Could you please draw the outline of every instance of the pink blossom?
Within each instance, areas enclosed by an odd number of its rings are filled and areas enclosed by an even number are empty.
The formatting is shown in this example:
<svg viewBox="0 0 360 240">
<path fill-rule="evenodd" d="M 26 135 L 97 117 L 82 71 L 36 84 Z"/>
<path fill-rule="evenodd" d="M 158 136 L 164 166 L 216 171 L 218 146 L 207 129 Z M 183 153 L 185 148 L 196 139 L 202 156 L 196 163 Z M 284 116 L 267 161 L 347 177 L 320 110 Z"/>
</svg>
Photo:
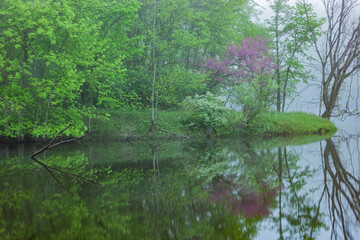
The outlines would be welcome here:
<svg viewBox="0 0 360 240">
<path fill-rule="evenodd" d="M 250 81 L 255 75 L 265 75 L 270 74 L 272 70 L 278 68 L 274 62 L 274 58 L 268 54 L 269 49 L 266 45 L 268 40 L 257 37 L 251 38 L 246 38 L 242 40 L 241 44 L 229 44 L 227 48 L 223 53 L 223 57 L 220 59 L 212 58 L 207 60 L 204 66 L 207 71 L 206 72 L 219 82 L 227 81 L 231 83 L 236 82 Z"/>
</svg>

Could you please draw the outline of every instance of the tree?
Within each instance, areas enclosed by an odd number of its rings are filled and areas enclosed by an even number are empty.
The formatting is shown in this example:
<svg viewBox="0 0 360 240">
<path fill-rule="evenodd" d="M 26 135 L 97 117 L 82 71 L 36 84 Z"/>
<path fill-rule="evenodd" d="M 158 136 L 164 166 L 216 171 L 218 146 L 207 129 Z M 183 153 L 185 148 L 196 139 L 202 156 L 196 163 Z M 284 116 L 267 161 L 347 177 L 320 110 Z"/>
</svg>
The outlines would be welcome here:
<svg viewBox="0 0 360 240">
<path fill-rule="evenodd" d="M 144 49 L 143 53 L 130 61 L 125 60 L 125 65 L 128 70 L 128 77 L 137 96 L 139 105 L 143 107 L 151 107 L 151 93 L 154 66 L 152 62 L 154 33 L 155 33 L 156 45 L 155 53 L 156 57 L 156 68 L 155 109 L 157 104 L 163 108 L 177 107 L 187 96 L 206 92 L 203 76 L 198 72 L 204 60 L 221 52 L 226 46 L 228 42 L 238 42 L 247 30 L 253 26 L 248 24 L 250 11 L 247 2 L 240 0 L 233 0 L 229 1 L 217 0 L 204 1 L 194 0 L 163 0 L 157 2 L 155 32 L 153 31 L 154 1 L 148 1 L 142 0 L 140 9 L 138 11 L 139 18 L 130 25 L 131 35 L 143 36 L 138 46 Z M 178 87 L 176 91 L 171 88 L 174 83 Z M 190 93 L 188 85 L 192 89 Z M 246 24 L 242 23 L 246 20 Z"/>
<path fill-rule="evenodd" d="M 228 45 L 227 50 L 223 52 L 224 56 L 220 59 L 214 58 L 210 58 L 206 61 L 205 66 L 207 73 L 211 75 L 212 81 L 209 86 L 210 90 L 221 83 L 223 86 L 230 85 L 246 81 L 251 81 L 256 75 L 265 75 L 271 72 L 274 67 L 273 63 L 273 59 L 268 53 L 268 48 L 266 44 L 268 40 L 256 37 L 254 38 L 247 38 L 242 40 L 241 44 L 232 44 Z"/>
<path fill-rule="evenodd" d="M 1 12 L 2 23 L 1 28 L 1 51 L 4 61 L 1 71 L 2 85 L 0 92 L 1 99 L 6 105 L 4 113 L 1 118 L 6 128 L 1 130 L 2 135 L 21 138 L 30 133 L 36 136 L 50 133 L 59 126 L 70 120 L 79 121 L 81 115 L 76 110 L 75 98 L 83 80 L 77 73 L 76 66 L 91 60 L 85 54 L 85 49 L 90 47 L 86 38 L 91 38 L 91 32 L 95 30 L 97 26 L 93 24 L 86 25 L 84 21 L 75 18 L 74 11 L 75 6 L 67 1 L 62 2 L 62 4 L 33 2 L 5 1 Z M 79 125 L 78 131 L 82 129 L 81 124 Z"/>
<path fill-rule="evenodd" d="M 310 77 L 310 73 L 306 71 L 302 62 L 307 58 L 309 58 L 308 50 L 312 42 L 311 33 L 309 30 L 305 12 L 301 5 L 297 3 L 293 6 L 288 6 L 288 0 L 272 0 L 270 7 L 274 11 L 275 15 L 268 20 L 269 28 L 270 33 L 273 35 L 274 39 L 273 43 L 275 52 L 276 65 L 279 66 L 276 70 L 274 77 L 277 83 L 277 102 L 276 100 L 277 111 L 285 111 L 286 99 L 296 93 L 296 84 L 301 81 L 306 82 Z M 323 21 L 314 19 L 311 23 L 311 27 L 314 33 L 317 37 Z M 315 15 L 311 5 L 307 5 L 308 11 L 311 15 Z"/>
<path fill-rule="evenodd" d="M 360 55 L 360 18 L 355 14 L 358 4 L 356 0 L 341 0 L 337 1 L 331 0 L 322 0 L 326 14 L 327 28 L 321 40 L 317 38 L 316 34 L 312 26 L 312 22 L 314 17 L 309 10 L 308 6 L 304 0 L 301 2 L 307 17 L 308 27 L 312 34 L 312 39 L 314 46 L 321 68 L 321 100 L 325 107 L 325 111 L 322 113 L 322 117 L 330 118 L 337 105 L 342 86 L 348 79 L 360 69 L 360 63 L 359 59 Z"/>
<path fill-rule="evenodd" d="M 158 5 L 157 0 L 155 0 L 153 11 L 153 36 L 152 55 L 153 75 L 152 82 L 151 101 L 152 111 L 151 126 L 151 130 L 154 131 L 156 130 L 155 115 L 155 98 L 156 76 L 157 70 L 156 51 L 156 27 L 157 3 Z"/>
<path fill-rule="evenodd" d="M 204 66 L 211 79 L 209 87 L 211 89 L 219 87 L 223 90 L 231 90 L 226 99 L 230 99 L 233 93 L 236 93 L 236 103 L 242 105 L 242 110 L 248 118 L 248 122 L 256 116 L 258 112 L 272 104 L 273 91 L 276 86 L 270 76 L 273 71 L 277 67 L 274 63 L 274 59 L 269 53 L 269 49 L 266 44 L 267 44 L 268 40 L 257 37 L 252 38 L 246 38 L 242 40 L 241 44 L 230 44 L 220 59 L 216 58 L 211 58 L 207 60 Z"/>
<path fill-rule="evenodd" d="M 97 0 L 65 1 L 12 1 L 6 0 L 1 2 L 0 16 L 1 20 L 0 27 L 0 72 L 0 102 L 0 134 L 22 140 L 24 136 L 49 137 L 53 136 L 61 129 L 72 122 L 76 125 L 68 134 L 79 135 L 86 129 L 83 120 L 93 105 L 114 106 L 119 106 L 122 98 L 125 73 L 123 62 L 123 49 L 112 42 L 125 43 L 128 39 L 125 34 L 124 25 L 132 19 L 136 11 L 136 1 L 128 1 L 126 5 Z M 110 26 L 116 26 L 115 30 Z"/>
</svg>

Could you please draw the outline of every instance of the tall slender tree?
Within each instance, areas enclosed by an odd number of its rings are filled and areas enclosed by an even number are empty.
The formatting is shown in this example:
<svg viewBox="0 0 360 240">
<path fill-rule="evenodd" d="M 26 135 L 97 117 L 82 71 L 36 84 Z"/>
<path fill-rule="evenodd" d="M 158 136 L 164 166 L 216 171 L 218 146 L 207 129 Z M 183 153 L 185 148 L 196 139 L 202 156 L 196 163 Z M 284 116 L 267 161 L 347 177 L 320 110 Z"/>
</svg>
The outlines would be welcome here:
<svg viewBox="0 0 360 240">
<path fill-rule="evenodd" d="M 152 90 L 151 97 L 152 111 L 151 126 L 151 130 L 154 131 L 156 130 L 155 113 L 155 98 L 156 76 L 157 70 L 156 51 L 156 25 L 157 5 L 157 0 L 155 0 L 153 11 L 153 36 L 152 55 L 153 72 L 152 85 Z"/>
<path fill-rule="evenodd" d="M 303 63 L 309 56 L 308 50 L 312 42 L 311 34 L 313 33 L 318 37 L 322 24 L 322 20 L 313 19 L 310 23 L 313 31 L 309 31 L 308 24 L 306 20 L 306 14 L 301 5 L 297 3 L 293 6 L 290 6 L 288 0 L 270 0 L 270 6 L 275 15 L 268 20 L 268 28 L 273 36 L 273 43 L 274 47 L 276 64 L 278 65 L 274 75 L 278 86 L 276 92 L 277 97 L 276 106 L 277 111 L 285 111 L 286 102 L 287 98 L 293 96 L 296 92 L 296 85 L 301 81 L 306 82 L 310 77 L 310 73 L 306 71 Z M 315 15 L 314 11 L 311 5 L 307 5 L 308 11 L 311 16 Z"/>
</svg>

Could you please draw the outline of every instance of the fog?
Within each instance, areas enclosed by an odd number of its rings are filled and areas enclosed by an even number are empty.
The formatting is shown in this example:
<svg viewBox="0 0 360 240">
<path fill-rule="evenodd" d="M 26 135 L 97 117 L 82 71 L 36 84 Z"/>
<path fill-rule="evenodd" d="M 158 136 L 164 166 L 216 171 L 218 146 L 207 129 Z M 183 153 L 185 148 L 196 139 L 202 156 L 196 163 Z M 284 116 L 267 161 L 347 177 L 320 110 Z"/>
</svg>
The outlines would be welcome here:
<svg viewBox="0 0 360 240">
<path fill-rule="evenodd" d="M 299 96 L 292 100 L 288 100 L 288 104 L 287 111 L 302 111 L 318 115 L 323 112 L 325 106 L 320 106 L 320 94 L 321 90 L 320 87 L 321 75 L 317 68 L 320 64 L 316 62 L 308 62 L 304 61 L 304 64 L 313 76 L 313 79 L 309 79 L 309 83 L 299 83 L 297 88 Z M 360 85 L 359 72 L 344 82 L 341 92 L 339 96 L 338 106 L 339 112 L 348 106 L 349 111 L 359 109 L 360 101 Z M 360 122 L 359 117 L 348 117 L 335 117 L 331 119 L 339 129 L 339 133 L 345 131 L 352 134 L 360 134 Z M 255 2 L 258 6 L 256 8 L 257 12 L 255 21 L 265 24 L 266 20 L 270 18 L 274 15 L 269 6 L 269 1 L 265 0 L 255 0 Z M 308 0 L 307 2 L 311 3 L 319 17 L 325 17 L 324 7 L 321 1 L 315 0 Z M 309 55 L 316 59 L 318 58 L 314 50 L 310 48 Z M 293 5 L 298 1 L 294 0 L 290 0 L 288 4 Z"/>
</svg>

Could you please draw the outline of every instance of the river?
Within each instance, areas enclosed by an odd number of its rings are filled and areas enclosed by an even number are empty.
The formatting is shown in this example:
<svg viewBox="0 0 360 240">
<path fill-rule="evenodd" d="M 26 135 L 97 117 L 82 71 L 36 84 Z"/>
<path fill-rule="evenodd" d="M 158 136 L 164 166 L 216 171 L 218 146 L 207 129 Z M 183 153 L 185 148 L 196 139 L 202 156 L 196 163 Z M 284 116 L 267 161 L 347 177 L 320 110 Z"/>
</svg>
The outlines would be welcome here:
<svg viewBox="0 0 360 240">
<path fill-rule="evenodd" d="M 256 140 L 247 138 L 194 141 L 138 142 L 85 142 L 64 144 L 38 155 L 34 161 L 27 156 L 41 148 L 41 144 L 23 145 L 0 145 L 0 239 L 282 239 L 358 239 L 360 232 L 360 171 L 359 136 L 339 132 L 329 140 L 313 137 L 268 139 Z"/>
</svg>

